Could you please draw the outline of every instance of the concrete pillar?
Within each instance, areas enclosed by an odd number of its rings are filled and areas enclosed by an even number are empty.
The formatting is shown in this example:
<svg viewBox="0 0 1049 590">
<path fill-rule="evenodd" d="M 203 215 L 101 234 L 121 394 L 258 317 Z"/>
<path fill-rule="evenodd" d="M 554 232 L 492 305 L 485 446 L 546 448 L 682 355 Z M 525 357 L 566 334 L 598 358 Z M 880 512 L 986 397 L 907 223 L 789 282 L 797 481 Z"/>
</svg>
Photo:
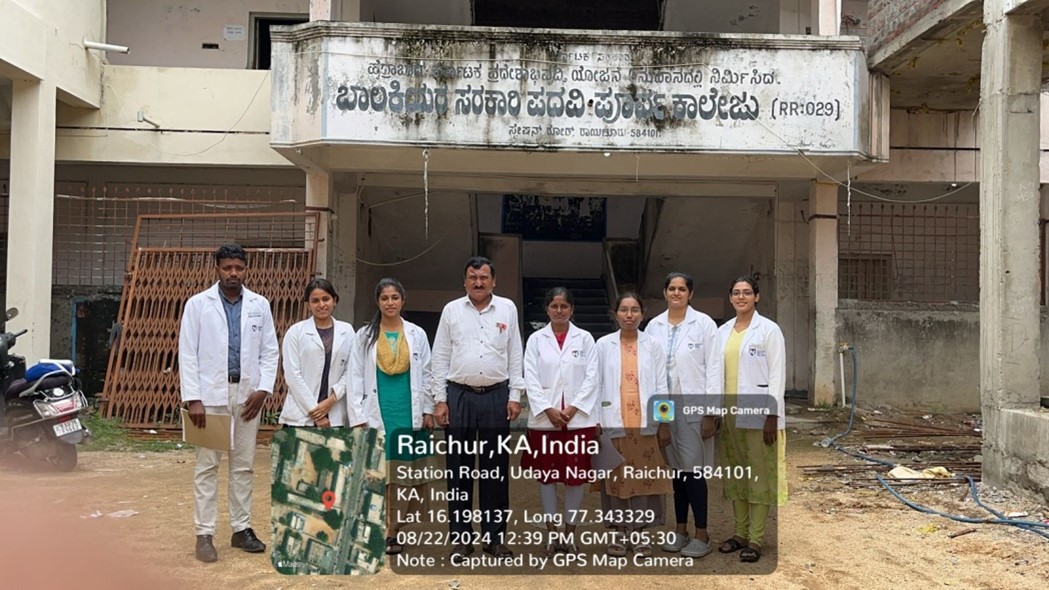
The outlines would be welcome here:
<svg viewBox="0 0 1049 590">
<path fill-rule="evenodd" d="M 806 28 L 812 30 L 808 13 L 811 0 L 780 0 L 779 25 L 779 34 L 806 34 Z"/>
<path fill-rule="evenodd" d="M 1027 467 L 1010 457 L 1017 451 L 1008 447 L 1010 414 L 1018 410 L 1035 410 L 1039 407 L 1040 353 L 1038 248 L 1040 91 L 1042 66 L 1042 22 L 1037 15 L 1005 15 L 1006 0 L 984 0 L 985 33 L 981 69 L 980 160 L 981 273 L 980 278 L 980 387 L 984 425 L 983 480 L 997 485 L 1016 480 Z"/>
<path fill-rule="evenodd" d="M 316 228 L 308 222 L 307 231 L 307 237 L 312 236 L 316 231 L 317 243 L 317 249 L 314 264 L 314 271 L 318 277 L 329 277 L 329 262 L 328 257 L 330 228 L 334 190 L 333 178 L 331 174 L 325 171 L 308 171 L 306 175 L 306 211 L 319 213 L 319 224 Z"/>
<path fill-rule="evenodd" d="M 19 316 L 8 324 L 8 330 L 15 331 L 27 328 L 30 332 L 19 339 L 17 353 L 26 357 L 29 364 L 50 356 L 52 258 L 54 202 L 56 87 L 48 81 L 35 82 L 14 80 L 12 91 L 12 105 L 9 204 L 6 305 L 19 308 Z"/>
<path fill-rule="evenodd" d="M 1049 295 L 1049 272 L 1045 272 L 1049 267 L 1049 251 L 1046 250 L 1049 245 L 1049 184 L 1042 184 L 1039 189 L 1040 197 L 1039 234 L 1041 249 L 1039 275 L 1042 279 L 1040 286 L 1043 294 Z M 1040 298 L 1041 305 L 1046 305 L 1048 302 L 1044 298 Z"/>
<path fill-rule="evenodd" d="M 814 326 L 811 342 L 813 352 L 809 393 L 810 402 L 814 404 L 832 404 L 835 400 L 836 346 L 837 346 L 835 329 L 838 298 L 837 184 L 814 181 L 810 184 L 808 221 L 809 241 L 809 307 Z"/>
<path fill-rule="evenodd" d="M 340 302 L 337 308 L 338 318 L 348 322 L 355 322 L 355 303 L 358 291 L 357 260 L 358 221 L 360 214 L 360 194 L 362 187 L 358 182 L 344 187 L 340 184 L 333 198 L 333 212 L 329 235 L 328 262 L 330 277 L 340 294 Z M 361 296 L 371 301 L 373 285 L 369 285 L 361 291 Z M 374 304 L 369 309 L 374 310 Z"/>
<path fill-rule="evenodd" d="M 776 322 L 780 327 L 787 343 L 786 386 L 788 390 L 808 390 L 809 384 L 811 347 L 809 340 L 812 329 L 809 316 L 808 293 L 807 239 L 806 226 L 800 215 L 799 202 L 787 201 L 779 197 L 775 206 L 775 237 L 774 270 Z M 767 304 L 764 286 L 762 307 Z"/>
<path fill-rule="evenodd" d="M 361 0 L 310 0 L 310 21 L 334 21 L 355 22 L 361 20 Z"/>
<path fill-rule="evenodd" d="M 811 33 L 817 35 L 838 35 L 840 26 L 841 16 L 841 0 L 810 0 L 810 11 L 812 26 Z"/>
</svg>

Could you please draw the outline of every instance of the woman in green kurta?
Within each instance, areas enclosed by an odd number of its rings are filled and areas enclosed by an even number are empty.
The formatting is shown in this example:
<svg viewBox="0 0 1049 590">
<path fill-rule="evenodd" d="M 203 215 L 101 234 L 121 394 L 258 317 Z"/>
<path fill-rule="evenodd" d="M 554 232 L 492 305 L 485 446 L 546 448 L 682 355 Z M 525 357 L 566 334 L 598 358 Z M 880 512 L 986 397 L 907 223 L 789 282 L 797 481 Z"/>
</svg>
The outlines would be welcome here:
<svg viewBox="0 0 1049 590">
<path fill-rule="evenodd" d="M 760 298 L 757 282 L 752 277 L 739 277 L 730 288 L 730 300 L 736 312 L 736 318 L 719 328 L 719 340 L 724 350 L 725 408 L 740 408 L 743 413 L 727 412 L 721 429 L 718 446 L 721 463 L 729 472 L 723 479 L 724 495 L 733 505 L 735 535 L 722 544 L 718 551 L 725 553 L 741 550 L 740 561 L 755 562 L 760 558 L 766 523 L 771 507 L 785 505 L 787 497 L 784 416 L 783 405 L 785 384 L 784 341 L 781 331 L 775 323 L 757 313 L 756 304 Z"/>
<path fill-rule="evenodd" d="M 402 318 L 401 312 L 405 299 L 404 287 L 395 278 L 381 279 L 376 288 L 377 312 L 369 324 L 360 330 L 352 368 L 353 386 L 347 397 L 351 424 L 376 428 L 384 433 L 387 465 L 387 514 L 386 553 L 398 554 L 404 549 L 398 534 L 403 522 L 420 522 L 419 516 L 426 513 L 430 498 L 430 477 L 401 476 L 402 473 L 416 474 L 435 467 L 431 454 L 413 452 L 424 443 L 429 443 L 429 432 L 433 427 L 433 404 L 427 389 L 430 379 L 430 349 L 427 336 L 420 327 Z M 409 466 L 403 471 L 399 466 Z"/>
</svg>

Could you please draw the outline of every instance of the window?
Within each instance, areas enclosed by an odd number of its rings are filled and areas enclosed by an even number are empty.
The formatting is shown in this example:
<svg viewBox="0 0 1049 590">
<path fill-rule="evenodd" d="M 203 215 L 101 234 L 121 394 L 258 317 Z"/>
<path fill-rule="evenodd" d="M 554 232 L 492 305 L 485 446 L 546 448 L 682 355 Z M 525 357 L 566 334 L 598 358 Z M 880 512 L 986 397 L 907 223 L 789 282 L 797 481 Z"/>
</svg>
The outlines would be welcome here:
<svg viewBox="0 0 1049 590">
<path fill-rule="evenodd" d="M 290 26 L 309 22 L 309 15 L 304 15 L 252 13 L 250 17 L 251 27 L 251 50 L 248 67 L 252 69 L 261 69 L 266 70 L 270 69 L 272 45 L 270 34 L 270 27 L 276 25 Z"/>
<path fill-rule="evenodd" d="M 873 301 L 892 300 L 891 258 L 888 254 L 883 256 L 849 257 L 839 257 L 839 297 L 847 299 L 855 299 Z"/>
</svg>

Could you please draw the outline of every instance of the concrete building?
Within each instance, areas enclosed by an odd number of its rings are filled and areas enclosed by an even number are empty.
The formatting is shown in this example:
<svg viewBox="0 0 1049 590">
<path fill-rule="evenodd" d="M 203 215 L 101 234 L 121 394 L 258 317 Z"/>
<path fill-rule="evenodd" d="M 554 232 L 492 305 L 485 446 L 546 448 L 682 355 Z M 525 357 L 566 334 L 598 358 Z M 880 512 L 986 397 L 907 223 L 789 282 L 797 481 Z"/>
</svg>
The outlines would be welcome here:
<svg viewBox="0 0 1049 590">
<path fill-rule="evenodd" d="M 138 214 L 240 211 L 317 211 L 322 218 L 315 271 L 334 280 L 343 296 L 339 317 L 359 323 L 372 313 L 371 288 L 380 276 L 397 275 L 409 288 L 408 308 L 425 326 L 461 288 L 461 263 L 470 254 L 484 252 L 499 264 L 498 292 L 522 300 L 531 279 L 599 281 L 606 292 L 635 288 L 659 311 L 662 275 L 680 269 L 697 276 L 696 305 L 716 318 L 727 318 L 727 281 L 744 272 L 762 275 L 761 310 L 781 325 L 788 341 L 788 388 L 806 392 L 813 403 L 832 403 L 839 396 L 837 344 L 844 339 L 860 351 L 861 403 L 985 412 L 989 475 L 1049 487 L 1048 448 L 1017 456 L 1013 436 L 1049 442 L 1038 408 L 1045 285 L 1040 159 L 1049 134 L 1041 125 L 1041 0 L 798 0 L 523 3 L 502 0 L 225 0 L 174 2 L 163 0 L 13 0 L 0 4 L 0 212 L 5 219 L 6 303 L 23 311 L 11 326 L 33 330 L 18 346 L 30 359 L 102 351 L 122 282 L 135 221 Z M 128 46 L 128 55 L 85 49 L 85 40 Z"/>
</svg>

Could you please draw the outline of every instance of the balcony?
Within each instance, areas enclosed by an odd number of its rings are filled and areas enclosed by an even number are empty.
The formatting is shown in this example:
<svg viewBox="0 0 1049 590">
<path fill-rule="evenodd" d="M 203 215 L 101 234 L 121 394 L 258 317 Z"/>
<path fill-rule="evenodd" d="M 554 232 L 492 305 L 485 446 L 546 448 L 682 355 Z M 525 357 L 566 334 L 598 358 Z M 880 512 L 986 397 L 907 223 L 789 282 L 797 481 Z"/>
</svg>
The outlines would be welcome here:
<svg viewBox="0 0 1049 590">
<path fill-rule="evenodd" d="M 799 166 L 799 154 L 832 167 L 879 158 L 879 111 L 883 105 L 881 84 L 869 77 L 861 41 L 853 37 L 586 31 L 473 27 L 419 27 L 409 25 L 317 22 L 274 31 L 271 146 L 299 165 L 334 170 L 418 171 L 422 162 L 419 150 L 431 148 L 446 172 L 481 173 L 495 169 L 514 174 L 636 176 L 635 166 L 603 163 L 625 152 L 645 159 L 646 174 L 681 177 L 813 174 L 807 165 Z"/>
</svg>

